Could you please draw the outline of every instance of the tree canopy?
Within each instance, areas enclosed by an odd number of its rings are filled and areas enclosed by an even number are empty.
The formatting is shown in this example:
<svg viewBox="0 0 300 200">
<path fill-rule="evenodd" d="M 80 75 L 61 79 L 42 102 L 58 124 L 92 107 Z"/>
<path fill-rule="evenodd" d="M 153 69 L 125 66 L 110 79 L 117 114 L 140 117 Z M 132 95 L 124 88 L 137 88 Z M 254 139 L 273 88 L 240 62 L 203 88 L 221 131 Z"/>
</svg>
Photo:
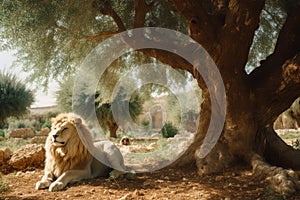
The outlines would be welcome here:
<svg viewBox="0 0 300 200">
<path fill-rule="evenodd" d="M 75 71 L 89 51 L 105 38 L 123 30 L 120 29 L 118 24 L 111 15 L 123 21 L 124 30 L 134 28 L 135 24 L 134 17 L 134 1 L 102 1 L 87 0 L 75 2 L 67 0 L 61 1 L 4 1 L 0 1 L 0 43 L 1 49 L 17 49 L 17 54 L 18 60 L 24 68 L 24 70 L 32 72 L 32 79 L 42 82 L 46 84 L 49 78 L 61 80 L 66 76 Z M 161 26 L 176 29 L 186 30 L 186 25 L 178 14 L 168 9 L 169 4 L 168 1 L 164 1 L 146 3 L 144 6 L 152 8 L 147 15 L 147 20 L 146 24 L 150 26 Z M 167 21 L 161 20 L 163 18 L 168 19 Z"/>
</svg>

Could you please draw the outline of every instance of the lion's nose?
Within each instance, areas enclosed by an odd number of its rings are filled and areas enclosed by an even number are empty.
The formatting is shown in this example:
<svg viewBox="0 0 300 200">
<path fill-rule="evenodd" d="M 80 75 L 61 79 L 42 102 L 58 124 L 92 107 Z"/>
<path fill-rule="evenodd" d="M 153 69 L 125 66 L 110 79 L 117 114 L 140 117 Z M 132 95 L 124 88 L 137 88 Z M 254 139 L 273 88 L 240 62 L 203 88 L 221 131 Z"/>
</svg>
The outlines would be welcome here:
<svg viewBox="0 0 300 200">
<path fill-rule="evenodd" d="M 55 140 L 58 136 L 59 135 L 53 135 L 53 137 Z"/>
</svg>

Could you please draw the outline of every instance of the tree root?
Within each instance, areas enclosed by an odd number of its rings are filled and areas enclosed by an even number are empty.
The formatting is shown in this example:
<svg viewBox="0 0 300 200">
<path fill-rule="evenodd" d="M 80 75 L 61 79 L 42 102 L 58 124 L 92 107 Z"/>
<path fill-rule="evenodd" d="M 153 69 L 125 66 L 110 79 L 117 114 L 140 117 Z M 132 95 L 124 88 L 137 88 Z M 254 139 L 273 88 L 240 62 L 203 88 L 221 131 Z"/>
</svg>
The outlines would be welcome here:
<svg viewBox="0 0 300 200">
<path fill-rule="evenodd" d="M 255 153 L 252 157 L 251 162 L 254 174 L 257 175 L 262 178 L 266 178 L 266 179 L 270 184 L 270 185 L 274 191 L 284 196 L 290 196 L 300 189 L 300 182 L 298 176 L 293 170 L 289 169 L 284 169 L 280 167 L 272 166 L 264 161 L 264 159 L 260 156 L 256 154 Z"/>
<path fill-rule="evenodd" d="M 221 143 L 217 143 L 216 145 L 210 153 L 204 158 L 200 158 L 199 155 L 199 148 L 195 153 L 195 155 L 196 163 L 198 171 L 198 175 L 202 176 L 215 173 L 221 172 L 228 168 L 229 168 L 229 162 L 233 160 L 232 156 L 228 153 L 227 148 L 228 150 L 227 146 Z"/>
</svg>

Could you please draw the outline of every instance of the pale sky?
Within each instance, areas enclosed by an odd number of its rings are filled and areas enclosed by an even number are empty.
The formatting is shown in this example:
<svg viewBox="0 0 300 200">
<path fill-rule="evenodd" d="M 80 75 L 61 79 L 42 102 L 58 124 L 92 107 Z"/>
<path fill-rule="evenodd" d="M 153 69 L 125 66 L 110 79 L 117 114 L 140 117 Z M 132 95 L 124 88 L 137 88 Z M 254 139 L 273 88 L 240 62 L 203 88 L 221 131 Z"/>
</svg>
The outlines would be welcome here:
<svg viewBox="0 0 300 200">
<path fill-rule="evenodd" d="M 50 81 L 49 85 L 51 89 L 46 92 L 43 92 L 42 88 L 38 88 L 36 92 L 35 93 L 35 101 L 31 107 L 39 107 L 55 105 L 56 103 L 55 93 L 58 88 L 58 84 L 54 81 Z M 11 72 L 17 76 L 18 80 L 23 81 L 21 82 L 25 83 L 24 79 L 29 75 L 22 71 L 21 67 L 11 67 L 11 65 L 15 59 L 13 52 L 0 51 L 0 71 L 7 70 L 5 71 Z M 36 88 L 35 84 L 26 83 L 27 88 L 32 89 Z"/>
</svg>

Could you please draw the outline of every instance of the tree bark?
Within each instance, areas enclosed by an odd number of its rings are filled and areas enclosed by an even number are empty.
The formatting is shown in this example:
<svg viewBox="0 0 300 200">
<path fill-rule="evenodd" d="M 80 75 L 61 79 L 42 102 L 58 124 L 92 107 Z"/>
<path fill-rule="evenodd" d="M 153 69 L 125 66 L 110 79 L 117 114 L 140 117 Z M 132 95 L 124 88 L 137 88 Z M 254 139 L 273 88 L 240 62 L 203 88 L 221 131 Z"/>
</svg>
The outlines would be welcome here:
<svg viewBox="0 0 300 200">
<path fill-rule="evenodd" d="M 117 138 L 117 133 L 116 135 L 118 128 L 118 127 L 117 123 L 111 121 L 107 121 L 106 123 L 109 130 L 110 137 L 113 138 Z"/>
</svg>

